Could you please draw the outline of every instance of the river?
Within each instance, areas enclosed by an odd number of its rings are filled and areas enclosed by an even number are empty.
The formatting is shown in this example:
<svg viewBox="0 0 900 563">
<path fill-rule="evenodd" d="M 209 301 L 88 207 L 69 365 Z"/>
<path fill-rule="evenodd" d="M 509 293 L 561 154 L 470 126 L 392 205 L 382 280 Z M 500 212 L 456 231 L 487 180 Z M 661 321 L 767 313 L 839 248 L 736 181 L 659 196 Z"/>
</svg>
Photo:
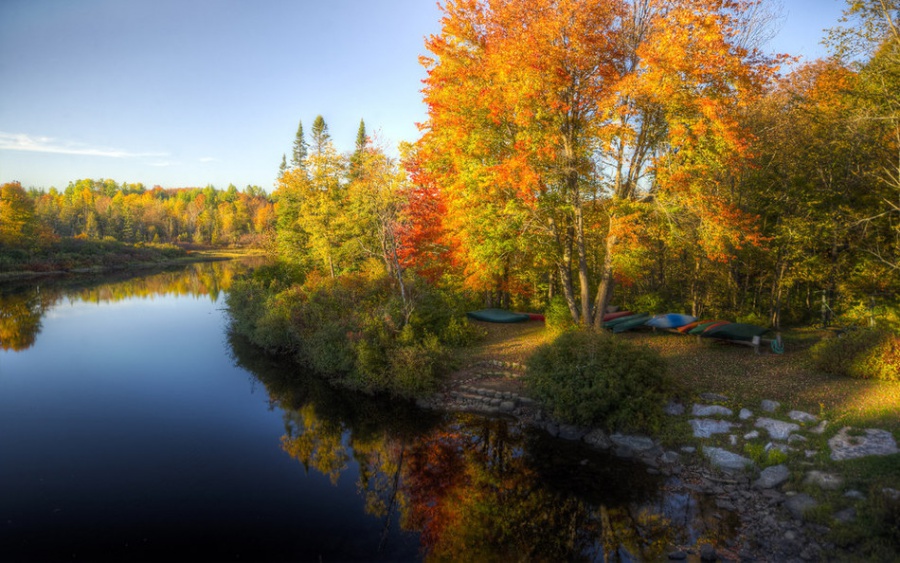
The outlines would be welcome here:
<svg viewBox="0 0 900 563">
<path fill-rule="evenodd" d="M 641 465 L 548 436 L 507 419 L 420 411 L 413 405 L 331 389 L 287 360 L 267 356 L 229 331 L 224 299 L 233 276 L 247 265 L 231 262 L 199 264 L 135 277 L 38 280 L 0 285 L 0 561 L 150 561 L 545 560 L 627 561 L 664 559 L 670 550 L 704 541 L 720 544 L 734 535 L 727 518 L 710 517 L 694 497 L 668 492 L 670 482 Z"/>
</svg>

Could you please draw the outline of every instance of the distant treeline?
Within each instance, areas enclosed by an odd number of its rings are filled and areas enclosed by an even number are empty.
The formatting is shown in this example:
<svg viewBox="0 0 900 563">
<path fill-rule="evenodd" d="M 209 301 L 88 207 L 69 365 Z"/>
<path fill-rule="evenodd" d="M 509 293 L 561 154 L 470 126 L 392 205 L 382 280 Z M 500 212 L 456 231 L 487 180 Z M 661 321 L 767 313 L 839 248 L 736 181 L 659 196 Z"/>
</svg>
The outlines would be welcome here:
<svg viewBox="0 0 900 563">
<path fill-rule="evenodd" d="M 165 189 L 158 186 L 148 189 L 142 184 L 120 183 L 107 179 L 81 179 L 71 183 L 63 190 L 24 189 L 17 181 L 0 186 L 0 247 L 31 248 L 45 246 L 62 237 L 74 237 L 92 240 L 113 240 L 130 243 L 194 243 L 198 244 L 260 246 L 275 222 L 274 204 L 261 187 L 251 186 L 239 191 L 233 184 L 223 191 L 214 187 Z"/>
</svg>

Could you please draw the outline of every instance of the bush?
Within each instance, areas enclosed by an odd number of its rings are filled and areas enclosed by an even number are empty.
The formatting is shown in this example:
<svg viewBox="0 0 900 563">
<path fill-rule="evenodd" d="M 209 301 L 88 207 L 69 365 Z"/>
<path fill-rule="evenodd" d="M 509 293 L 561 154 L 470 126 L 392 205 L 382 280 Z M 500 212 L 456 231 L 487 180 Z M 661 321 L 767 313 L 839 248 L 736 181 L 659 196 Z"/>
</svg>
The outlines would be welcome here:
<svg viewBox="0 0 900 563">
<path fill-rule="evenodd" d="M 415 397 L 435 390 L 442 371 L 449 367 L 448 355 L 438 335 L 455 345 L 465 345 L 479 336 L 478 330 L 461 315 L 447 296 L 425 287 L 416 288 L 417 304 L 412 314 L 407 315 L 390 277 L 364 274 L 347 274 L 334 279 L 311 274 L 301 283 L 283 266 L 257 269 L 253 274 L 235 282 L 228 297 L 233 329 L 267 350 L 294 355 L 296 359 L 333 383 L 366 392 L 385 392 L 404 397 Z"/>
<path fill-rule="evenodd" d="M 560 333 L 575 328 L 571 313 L 563 296 L 555 296 L 550 302 L 545 311 L 545 325 L 547 329 L 556 333 Z"/>
<path fill-rule="evenodd" d="M 864 379 L 873 379 L 891 381 L 900 381 L 900 336 L 892 332 L 881 329 L 861 329 L 850 331 L 842 335 L 822 340 L 810 349 L 810 354 L 815 367 L 827 373 Z"/>
<path fill-rule="evenodd" d="M 587 331 L 570 331 L 562 333 L 554 342 L 538 348 L 528 361 L 528 375 L 526 381 L 531 393 L 560 421 L 583 426 L 602 426 L 609 430 L 637 430 L 658 431 L 663 415 L 662 409 L 669 383 L 665 373 L 665 363 L 657 353 L 645 347 L 639 347 L 606 333 Z"/>
</svg>

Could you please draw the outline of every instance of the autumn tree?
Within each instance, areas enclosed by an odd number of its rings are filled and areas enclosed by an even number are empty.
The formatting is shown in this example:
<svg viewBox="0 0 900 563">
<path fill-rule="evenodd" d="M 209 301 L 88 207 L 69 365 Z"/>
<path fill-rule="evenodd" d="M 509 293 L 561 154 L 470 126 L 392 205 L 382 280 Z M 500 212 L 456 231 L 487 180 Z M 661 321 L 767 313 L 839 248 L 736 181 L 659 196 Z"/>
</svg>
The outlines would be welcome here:
<svg viewBox="0 0 900 563">
<path fill-rule="evenodd" d="M 700 244 L 717 260 L 730 257 L 728 244 L 739 244 L 748 224 L 719 194 L 727 168 L 746 148 L 738 115 L 745 102 L 757 93 L 773 69 L 772 61 L 739 45 L 739 15 L 751 4 L 719 0 L 649 0 L 610 2 L 579 0 L 528 2 L 520 0 L 463 0 L 443 5 L 442 32 L 425 41 L 432 56 L 422 58 L 428 71 L 424 91 L 429 116 L 416 152 L 422 161 L 423 181 L 441 187 L 447 204 L 443 227 L 458 240 L 472 286 L 484 288 L 491 274 L 506 271 L 517 261 L 551 264 L 573 319 L 583 325 L 599 324 L 613 288 L 614 270 L 636 228 L 639 203 L 663 199 L 702 219 Z"/>
<path fill-rule="evenodd" d="M 294 262 L 317 264 L 333 278 L 338 274 L 344 262 L 344 255 L 347 249 L 344 245 L 348 236 L 340 227 L 341 215 L 345 197 L 344 177 L 346 165 L 344 159 L 333 146 L 327 125 L 320 114 L 315 119 L 312 126 L 312 139 L 307 156 L 300 166 L 294 168 L 281 177 L 275 194 L 278 200 L 279 249 L 284 257 Z"/>
<path fill-rule="evenodd" d="M 14 247 L 27 245 L 33 243 L 36 230 L 34 203 L 18 182 L 9 182 L 0 186 L 0 246 Z"/>
</svg>

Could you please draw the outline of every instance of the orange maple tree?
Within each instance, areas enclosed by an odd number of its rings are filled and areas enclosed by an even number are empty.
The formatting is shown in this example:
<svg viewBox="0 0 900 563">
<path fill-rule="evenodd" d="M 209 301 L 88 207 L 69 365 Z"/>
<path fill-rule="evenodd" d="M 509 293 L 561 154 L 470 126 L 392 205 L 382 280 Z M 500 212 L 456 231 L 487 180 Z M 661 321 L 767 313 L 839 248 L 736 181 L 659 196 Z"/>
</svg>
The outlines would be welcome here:
<svg viewBox="0 0 900 563">
<path fill-rule="evenodd" d="M 716 192 L 730 163 L 747 152 L 747 136 L 740 123 L 741 110 L 773 74 L 776 62 L 740 46 L 740 15 L 756 2 L 724 0 L 456 0 L 443 5 L 442 33 L 427 38 L 426 46 L 433 56 L 421 58 L 428 72 L 423 91 L 429 114 L 417 147 L 419 183 L 437 187 L 447 209 L 440 226 L 456 243 L 457 263 L 465 264 L 467 285 L 484 290 L 498 282 L 497 274 L 509 275 L 510 257 L 553 265 L 573 319 L 584 325 L 599 323 L 611 293 L 620 240 L 630 228 L 618 202 L 650 199 L 660 194 L 679 202 L 685 211 L 701 215 L 715 238 L 740 238 L 748 223 Z M 593 257 L 604 254 L 602 265 Z"/>
</svg>

